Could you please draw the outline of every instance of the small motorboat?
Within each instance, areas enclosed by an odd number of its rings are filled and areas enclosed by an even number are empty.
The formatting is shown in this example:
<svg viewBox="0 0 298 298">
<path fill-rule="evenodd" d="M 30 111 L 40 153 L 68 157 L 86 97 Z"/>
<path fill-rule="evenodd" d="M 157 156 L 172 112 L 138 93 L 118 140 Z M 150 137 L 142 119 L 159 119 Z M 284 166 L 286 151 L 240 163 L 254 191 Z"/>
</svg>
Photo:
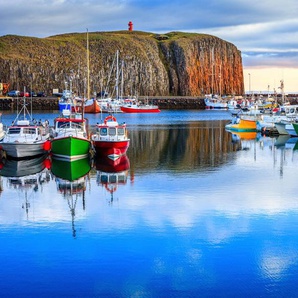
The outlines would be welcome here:
<svg viewBox="0 0 298 298">
<path fill-rule="evenodd" d="M 256 132 L 257 130 L 257 121 L 253 119 L 249 119 L 240 117 L 236 117 L 236 119 L 230 123 L 225 126 L 226 130 L 240 132 Z"/>
</svg>

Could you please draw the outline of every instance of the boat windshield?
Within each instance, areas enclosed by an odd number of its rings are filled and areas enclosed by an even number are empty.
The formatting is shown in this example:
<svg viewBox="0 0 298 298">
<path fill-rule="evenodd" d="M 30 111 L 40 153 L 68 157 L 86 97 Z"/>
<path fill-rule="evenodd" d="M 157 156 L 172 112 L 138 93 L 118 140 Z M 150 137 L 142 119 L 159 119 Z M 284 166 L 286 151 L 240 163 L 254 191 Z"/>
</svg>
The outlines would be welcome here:
<svg viewBox="0 0 298 298">
<path fill-rule="evenodd" d="M 82 125 L 79 123 L 66 121 L 64 122 L 65 121 L 61 121 L 57 123 L 57 128 L 67 128 L 82 129 Z"/>
<path fill-rule="evenodd" d="M 26 134 L 36 134 L 36 129 L 34 128 L 23 128 L 23 133 Z"/>
<path fill-rule="evenodd" d="M 124 128 L 120 127 L 118 129 L 118 135 L 124 135 Z"/>
<path fill-rule="evenodd" d="M 111 136 L 115 136 L 116 134 L 116 128 L 114 127 L 110 127 L 109 130 L 109 135 Z"/>
<path fill-rule="evenodd" d="M 100 131 L 100 135 L 105 136 L 107 135 L 107 128 L 101 128 Z"/>
<path fill-rule="evenodd" d="M 14 128 L 9 128 L 8 132 L 6 133 L 11 134 L 19 134 L 21 130 L 21 128 L 13 127 Z"/>
</svg>

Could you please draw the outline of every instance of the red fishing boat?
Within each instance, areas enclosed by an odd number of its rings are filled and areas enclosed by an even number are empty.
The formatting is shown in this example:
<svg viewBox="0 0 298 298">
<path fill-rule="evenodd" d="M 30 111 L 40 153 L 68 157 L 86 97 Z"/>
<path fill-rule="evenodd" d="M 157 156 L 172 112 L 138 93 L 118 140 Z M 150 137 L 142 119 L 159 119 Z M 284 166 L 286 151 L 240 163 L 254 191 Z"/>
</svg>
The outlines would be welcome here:
<svg viewBox="0 0 298 298">
<path fill-rule="evenodd" d="M 97 156 L 106 156 L 112 160 L 116 160 L 120 157 L 125 154 L 129 146 L 130 140 L 127 135 L 127 128 L 125 123 L 119 124 L 114 116 L 110 115 L 104 119 L 104 122 L 96 125 L 96 132 L 92 134 L 91 139 Z"/>
<path fill-rule="evenodd" d="M 161 111 L 157 105 L 145 104 L 144 104 L 137 102 L 137 100 L 126 99 L 122 105 L 120 107 L 121 111 L 127 113 L 157 113 Z"/>
</svg>

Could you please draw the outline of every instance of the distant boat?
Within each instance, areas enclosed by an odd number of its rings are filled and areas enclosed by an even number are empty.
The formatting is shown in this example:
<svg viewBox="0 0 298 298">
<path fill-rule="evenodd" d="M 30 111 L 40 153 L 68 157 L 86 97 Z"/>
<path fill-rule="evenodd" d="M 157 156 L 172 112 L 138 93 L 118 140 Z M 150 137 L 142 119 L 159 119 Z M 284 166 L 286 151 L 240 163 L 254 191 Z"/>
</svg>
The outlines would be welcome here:
<svg viewBox="0 0 298 298">
<path fill-rule="evenodd" d="M 82 113 L 82 107 L 84 107 L 84 113 L 93 113 L 93 114 L 102 112 L 101 111 L 101 108 L 99 102 L 95 99 L 91 98 L 93 99 L 86 100 L 83 105 L 82 101 L 85 99 L 77 99 L 75 104 L 72 107 L 72 111 L 75 112 L 75 111 L 81 113 Z"/>
<path fill-rule="evenodd" d="M 137 100 L 135 99 L 125 99 L 123 104 L 120 107 L 121 111 L 125 113 L 159 113 L 160 111 L 159 107 L 157 105 L 145 104 L 137 102 Z"/>
<path fill-rule="evenodd" d="M 104 119 L 104 122 L 96 125 L 96 131 L 91 137 L 92 142 L 97 156 L 106 156 L 113 160 L 117 159 L 124 154 L 125 154 L 129 146 L 130 140 L 127 135 L 127 130 L 126 123 L 119 124 L 114 116 L 110 115 Z"/>
<path fill-rule="evenodd" d="M 72 113 L 68 110 L 65 110 L 63 115 L 59 116 L 54 119 L 54 133 L 53 138 L 51 142 L 51 152 L 54 156 L 68 160 L 74 160 L 83 158 L 88 156 L 89 152 L 91 148 L 91 142 L 89 138 L 88 121 L 85 117 L 84 119 L 81 113 Z"/>
<path fill-rule="evenodd" d="M 225 126 L 226 130 L 232 131 L 235 132 L 256 132 L 257 130 L 257 124 L 255 120 L 241 118 L 240 116 L 233 124 L 233 122 L 228 124 Z"/>
<path fill-rule="evenodd" d="M 63 90 L 62 95 L 58 102 L 59 110 L 61 113 L 64 110 L 70 110 L 72 107 L 72 91 L 70 90 Z"/>
<path fill-rule="evenodd" d="M 7 156 L 18 159 L 25 158 L 30 158 L 38 156 L 49 152 L 51 147 L 51 142 L 49 141 L 50 135 L 50 130 L 48 120 L 42 123 L 33 119 L 27 108 L 26 98 L 23 96 L 23 104 L 22 108 L 11 125 L 8 128 L 5 134 L 3 139 L 0 143 L 0 148 L 5 152 Z"/>
<path fill-rule="evenodd" d="M 228 103 L 220 97 L 215 95 L 208 95 L 204 98 L 205 108 L 208 109 L 228 109 Z"/>
</svg>

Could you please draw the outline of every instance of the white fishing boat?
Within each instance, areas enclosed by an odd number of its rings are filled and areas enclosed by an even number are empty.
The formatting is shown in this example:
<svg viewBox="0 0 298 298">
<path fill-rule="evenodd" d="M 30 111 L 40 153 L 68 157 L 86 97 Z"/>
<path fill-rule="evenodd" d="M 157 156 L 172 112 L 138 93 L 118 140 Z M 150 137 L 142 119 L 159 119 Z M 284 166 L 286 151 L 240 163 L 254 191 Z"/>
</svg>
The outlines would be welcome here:
<svg viewBox="0 0 298 298">
<path fill-rule="evenodd" d="M 10 125 L 5 133 L 3 140 L 0 142 L 0 146 L 7 156 L 18 159 L 25 158 L 30 158 L 38 156 L 50 152 L 51 144 L 49 140 L 50 136 L 50 130 L 48 121 L 43 122 L 34 120 L 29 112 L 27 108 L 26 97 L 24 97 L 20 100 L 23 100 L 22 108 L 11 125 Z"/>
<path fill-rule="evenodd" d="M 228 109 L 228 105 L 227 101 L 223 100 L 220 96 L 214 95 L 206 95 L 204 99 L 205 105 L 206 105 L 206 109 Z"/>
</svg>

